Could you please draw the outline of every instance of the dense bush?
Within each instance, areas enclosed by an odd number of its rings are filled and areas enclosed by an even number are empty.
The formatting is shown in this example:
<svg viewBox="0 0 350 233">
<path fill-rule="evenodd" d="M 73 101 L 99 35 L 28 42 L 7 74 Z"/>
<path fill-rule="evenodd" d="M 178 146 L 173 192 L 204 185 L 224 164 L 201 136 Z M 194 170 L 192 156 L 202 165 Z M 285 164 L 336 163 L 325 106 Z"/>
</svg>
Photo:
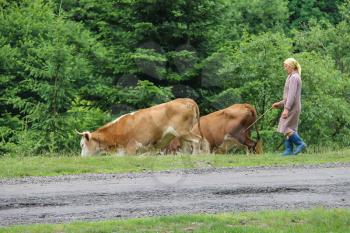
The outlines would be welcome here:
<svg viewBox="0 0 350 233">
<path fill-rule="evenodd" d="M 305 66 L 302 72 L 303 82 L 303 87 L 302 91 L 303 105 L 300 125 L 301 131 L 304 135 L 307 141 L 316 145 L 321 145 L 331 147 L 332 145 L 343 146 L 350 146 L 349 136 L 350 128 L 350 103 L 348 98 L 350 91 L 349 78 L 336 69 L 335 62 L 328 56 L 322 56 L 316 53 L 304 52 L 305 53 L 296 54 L 296 58 Z"/>
<path fill-rule="evenodd" d="M 13 142 L 24 147 L 22 151 L 29 150 L 37 152 L 68 150 L 73 142 L 72 137 L 69 136 L 73 119 L 69 118 L 69 112 L 72 108 L 73 101 L 79 93 L 79 89 L 98 75 L 98 67 L 104 64 L 105 50 L 82 25 L 65 19 L 54 14 L 54 4 L 46 4 L 42 1 L 24 1 L 18 6 L 14 3 L 3 11 L 5 11 L 0 17 L 0 27 L 2 37 L 0 53 L 1 67 L 2 72 L 1 77 L 2 109 L 1 116 L 11 115 L 10 120 L 18 119 L 22 123 L 15 126 L 12 122 L 8 128 L 16 131 L 12 136 L 8 134 L 2 139 L 2 143 Z"/>
</svg>

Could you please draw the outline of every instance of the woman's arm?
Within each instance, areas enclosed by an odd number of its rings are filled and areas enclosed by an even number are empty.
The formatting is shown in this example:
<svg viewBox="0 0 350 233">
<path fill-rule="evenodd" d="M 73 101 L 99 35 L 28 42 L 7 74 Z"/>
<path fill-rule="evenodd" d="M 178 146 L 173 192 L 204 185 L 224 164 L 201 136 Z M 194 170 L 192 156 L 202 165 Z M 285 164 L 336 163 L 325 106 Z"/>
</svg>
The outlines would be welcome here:
<svg viewBox="0 0 350 233">
<path fill-rule="evenodd" d="M 273 108 L 283 108 L 284 104 L 285 101 L 283 100 L 278 102 L 277 102 L 272 105 Z"/>
</svg>

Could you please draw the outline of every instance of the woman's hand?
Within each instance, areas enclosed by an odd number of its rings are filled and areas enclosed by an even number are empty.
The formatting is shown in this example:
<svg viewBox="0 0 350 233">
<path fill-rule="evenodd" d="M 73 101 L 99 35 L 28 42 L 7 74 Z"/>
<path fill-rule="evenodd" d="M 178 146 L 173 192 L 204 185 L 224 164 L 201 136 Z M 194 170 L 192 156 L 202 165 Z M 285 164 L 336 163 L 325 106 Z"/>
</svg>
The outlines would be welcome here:
<svg viewBox="0 0 350 233">
<path fill-rule="evenodd" d="M 275 109 L 280 108 L 280 104 L 281 103 L 277 102 L 273 104 L 272 107 L 273 108 Z"/>
<path fill-rule="evenodd" d="M 282 118 L 286 119 L 287 118 L 289 113 L 288 109 L 284 109 L 284 111 L 282 113 Z"/>
</svg>

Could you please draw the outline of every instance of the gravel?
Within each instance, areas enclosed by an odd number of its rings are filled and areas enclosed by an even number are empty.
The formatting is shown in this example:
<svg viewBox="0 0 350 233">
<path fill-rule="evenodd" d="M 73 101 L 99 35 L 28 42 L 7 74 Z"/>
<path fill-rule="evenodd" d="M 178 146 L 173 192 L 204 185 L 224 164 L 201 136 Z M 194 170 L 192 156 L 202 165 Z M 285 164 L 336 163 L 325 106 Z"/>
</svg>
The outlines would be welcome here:
<svg viewBox="0 0 350 233">
<path fill-rule="evenodd" d="M 6 179 L 0 180 L 0 225 L 5 226 L 16 224 L 51 223 L 63 223 L 75 221 L 94 221 L 98 220 L 172 215 L 177 214 L 210 213 L 265 210 L 276 209 L 290 209 L 320 207 L 333 208 L 337 207 L 350 208 L 350 163 L 332 163 L 320 165 L 304 165 L 269 167 L 206 168 L 156 172 L 113 174 L 99 174 L 69 175 L 53 177 L 29 177 L 17 179 Z"/>
</svg>

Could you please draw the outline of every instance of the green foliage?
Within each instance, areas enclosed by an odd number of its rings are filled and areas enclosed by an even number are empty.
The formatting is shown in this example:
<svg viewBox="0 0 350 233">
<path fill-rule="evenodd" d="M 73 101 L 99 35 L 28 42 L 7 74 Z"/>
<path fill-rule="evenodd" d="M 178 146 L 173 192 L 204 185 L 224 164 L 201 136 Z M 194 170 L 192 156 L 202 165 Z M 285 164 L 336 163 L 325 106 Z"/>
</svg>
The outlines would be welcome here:
<svg viewBox="0 0 350 233">
<path fill-rule="evenodd" d="M 307 31 L 295 31 L 296 49 L 300 51 L 316 51 L 323 55 L 327 56 L 331 56 L 334 60 L 338 68 L 345 73 L 350 74 L 350 49 L 348 45 L 350 44 L 350 26 L 348 22 L 344 21 L 335 26 L 328 24 L 324 25 L 316 24 L 314 21 L 312 25 Z"/>
<path fill-rule="evenodd" d="M 70 129 L 69 123 L 66 119 L 68 110 L 72 108 L 72 104 L 80 86 L 86 80 L 90 79 L 99 73 L 94 73 L 94 65 L 101 65 L 99 61 L 104 52 L 88 32 L 83 29 L 81 25 L 65 20 L 61 17 L 54 15 L 52 4 L 46 4 L 42 1 L 23 1 L 20 7 L 14 4 L 7 8 L 0 18 L 1 32 L 4 36 L 1 42 L 3 46 L 0 55 L 5 59 L 1 65 L 6 79 L 2 79 L 1 86 L 2 97 L 7 110 L 14 112 L 24 118 L 25 130 L 18 133 L 15 137 L 22 147 L 32 152 L 57 151 L 71 148 L 72 141 L 67 139 L 67 133 Z M 8 141 L 14 141 L 9 136 Z"/>
<path fill-rule="evenodd" d="M 350 146 L 348 137 L 350 130 L 350 103 L 348 98 L 349 92 L 349 79 L 343 75 L 340 71 L 335 68 L 334 61 L 329 57 L 321 56 L 316 53 L 306 53 L 297 54 L 296 58 L 300 60 L 304 66 L 302 73 L 303 87 L 302 91 L 303 105 L 303 113 L 301 116 L 301 130 L 309 142 L 312 143 L 327 146 L 331 146 L 337 144 L 341 146 Z"/>
<path fill-rule="evenodd" d="M 229 107 L 230 106 L 233 104 L 240 103 L 242 102 L 242 94 L 240 89 L 239 88 L 233 89 L 235 88 L 229 88 L 225 90 L 216 95 L 211 96 L 210 99 L 212 106 L 215 106 L 216 110 L 218 110 Z"/>
<path fill-rule="evenodd" d="M 128 88 L 122 95 L 120 99 L 121 102 L 133 106 L 138 109 L 143 108 L 144 108 L 165 102 L 170 101 L 173 97 L 173 95 L 171 91 L 171 88 L 160 88 L 156 86 L 150 82 L 146 80 L 144 81 L 139 81 L 136 87 L 132 88 Z"/>
<path fill-rule="evenodd" d="M 209 35 L 211 40 L 210 46 L 218 49 L 227 42 L 231 43 L 237 41 L 237 43 L 244 33 L 255 34 L 268 31 L 275 31 L 273 32 L 281 31 L 288 19 L 289 14 L 287 4 L 288 1 L 282 0 L 254 0 L 250 1 L 240 0 L 234 0 L 232 1 L 225 1 L 225 10 L 222 10 L 221 19 L 217 25 L 212 29 L 208 28 L 210 31 Z M 214 48 L 208 48 L 209 52 Z"/>
<path fill-rule="evenodd" d="M 342 3 L 339 7 L 339 10 L 341 17 L 343 21 L 349 23 L 350 21 L 350 1 L 348 0 L 344 0 L 343 5 Z"/>
<path fill-rule="evenodd" d="M 268 30 L 281 28 L 285 20 L 287 20 L 289 15 L 287 5 L 287 1 L 282 0 L 254 0 L 250 1 L 240 0 L 234 0 L 231 6 L 234 11 L 233 16 L 237 17 L 236 21 L 239 27 L 246 28 L 248 32 L 255 34 L 260 32 L 264 32 Z"/>
<path fill-rule="evenodd" d="M 291 14 L 289 19 L 291 27 L 303 28 L 307 25 L 310 19 L 313 19 L 319 21 L 324 21 L 322 20 L 328 21 L 333 24 L 335 24 L 342 20 L 341 14 L 339 11 L 339 9 L 346 0 L 335 0 L 331 1 L 325 0 L 302 0 L 304 1 L 296 0 L 290 0 L 288 3 L 288 7 Z"/>
<path fill-rule="evenodd" d="M 257 110 L 262 113 L 270 103 L 277 99 L 279 99 L 282 94 L 281 89 L 278 93 L 273 90 L 280 90 L 284 80 L 284 75 L 282 67 L 283 60 L 288 57 L 291 51 L 291 40 L 279 33 L 265 33 L 257 36 L 248 36 L 242 39 L 239 45 L 232 49 L 224 49 L 223 52 L 227 54 L 227 58 L 223 66 L 219 71 L 224 77 L 222 84 L 224 88 L 231 87 L 236 88 L 240 88 L 242 91 L 243 100 L 252 103 L 257 106 L 261 106 Z"/>
</svg>

